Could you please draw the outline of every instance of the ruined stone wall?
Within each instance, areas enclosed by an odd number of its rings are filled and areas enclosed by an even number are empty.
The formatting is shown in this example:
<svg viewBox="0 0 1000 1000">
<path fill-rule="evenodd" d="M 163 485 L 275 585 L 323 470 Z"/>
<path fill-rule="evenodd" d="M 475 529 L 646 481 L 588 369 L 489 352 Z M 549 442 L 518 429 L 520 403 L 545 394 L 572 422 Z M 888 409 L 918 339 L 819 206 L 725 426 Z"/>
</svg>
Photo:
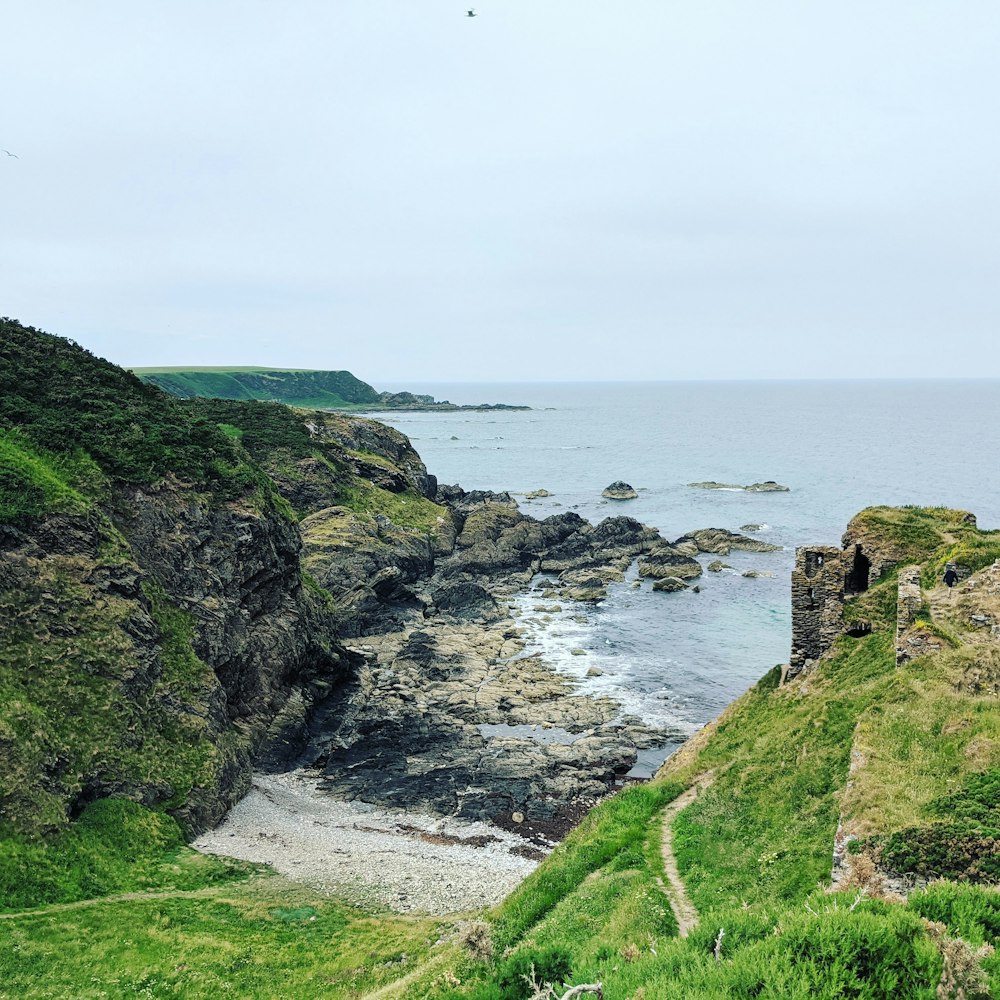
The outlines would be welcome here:
<svg viewBox="0 0 1000 1000">
<path fill-rule="evenodd" d="M 791 579 L 792 623 L 792 647 L 787 676 L 792 678 L 814 663 L 843 631 L 843 612 L 845 580 L 847 574 L 853 567 L 854 553 L 846 553 L 835 547 L 810 546 L 797 549 L 795 565 Z"/>
</svg>

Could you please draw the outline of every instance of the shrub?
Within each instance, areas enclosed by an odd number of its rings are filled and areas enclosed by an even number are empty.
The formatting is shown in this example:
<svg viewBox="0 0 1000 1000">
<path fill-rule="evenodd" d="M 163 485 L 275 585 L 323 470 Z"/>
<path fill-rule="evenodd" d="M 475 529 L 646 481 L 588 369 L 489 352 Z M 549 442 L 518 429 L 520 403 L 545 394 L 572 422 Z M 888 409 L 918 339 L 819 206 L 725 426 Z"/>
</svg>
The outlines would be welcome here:
<svg viewBox="0 0 1000 1000">
<path fill-rule="evenodd" d="M 569 953 L 563 948 L 553 947 L 544 949 L 524 949 L 512 956 L 502 967 L 498 978 L 501 1000 L 526 1000 L 535 993 L 531 982 L 560 984 L 571 975 L 571 963 Z"/>
</svg>

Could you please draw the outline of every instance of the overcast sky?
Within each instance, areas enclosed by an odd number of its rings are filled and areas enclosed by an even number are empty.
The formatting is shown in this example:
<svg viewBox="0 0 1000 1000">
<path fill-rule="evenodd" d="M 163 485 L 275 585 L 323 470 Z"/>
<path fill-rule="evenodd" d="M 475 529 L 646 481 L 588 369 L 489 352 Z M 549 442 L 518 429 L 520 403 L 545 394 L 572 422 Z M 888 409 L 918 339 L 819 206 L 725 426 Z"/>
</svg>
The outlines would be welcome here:
<svg viewBox="0 0 1000 1000">
<path fill-rule="evenodd" d="M 349 369 L 368 381 L 924 376 L 1000 376 L 1000 4 L 993 0 L 851 2 L 692 0 L 482 0 L 473 19 L 456 0 L 170 0 L 35 0 L 6 6 L 0 24 L 0 146 L 17 157 L 0 154 L 0 313 L 66 336 L 124 365 L 255 365 Z"/>
</svg>

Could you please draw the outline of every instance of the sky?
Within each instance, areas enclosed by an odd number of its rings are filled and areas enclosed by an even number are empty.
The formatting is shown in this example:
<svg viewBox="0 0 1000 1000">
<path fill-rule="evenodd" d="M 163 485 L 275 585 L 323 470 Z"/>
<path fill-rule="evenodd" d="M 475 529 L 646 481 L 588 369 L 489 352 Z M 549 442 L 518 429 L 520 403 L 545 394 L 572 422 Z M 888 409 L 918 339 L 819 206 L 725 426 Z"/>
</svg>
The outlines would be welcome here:
<svg viewBox="0 0 1000 1000">
<path fill-rule="evenodd" d="M 350 370 L 368 382 L 861 377 L 1000 377 L 1000 6 L 995 0 L 761 1 L 480 0 L 474 19 L 454 0 L 171 0 L 34 0 L 5 8 L 0 35 L 0 149 L 0 207 L 0 314 L 68 337 L 122 365 L 249 365 Z"/>
</svg>

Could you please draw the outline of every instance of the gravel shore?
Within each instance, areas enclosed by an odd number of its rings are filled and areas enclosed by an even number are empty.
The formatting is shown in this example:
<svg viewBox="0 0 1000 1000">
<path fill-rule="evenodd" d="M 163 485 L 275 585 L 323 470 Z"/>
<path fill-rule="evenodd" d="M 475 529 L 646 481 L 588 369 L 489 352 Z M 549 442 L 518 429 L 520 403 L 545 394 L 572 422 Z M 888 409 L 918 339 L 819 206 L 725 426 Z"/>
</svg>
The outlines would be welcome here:
<svg viewBox="0 0 1000 1000">
<path fill-rule="evenodd" d="M 537 867 L 542 852 L 527 840 L 489 824 L 379 808 L 360 803 L 339 801 L 318 790 L 319 780 L 308 772 L 295 771 L 282 774 L 255 774 L 251 791 L 230 811 L 221 825 L 201 836 L 191 845 L 202 852 L 268 864 L 289 878 L 344 897 L 367 908 L 386 908 L 399 912 L 455 913 L 496 904 Z"/>
</svg>

